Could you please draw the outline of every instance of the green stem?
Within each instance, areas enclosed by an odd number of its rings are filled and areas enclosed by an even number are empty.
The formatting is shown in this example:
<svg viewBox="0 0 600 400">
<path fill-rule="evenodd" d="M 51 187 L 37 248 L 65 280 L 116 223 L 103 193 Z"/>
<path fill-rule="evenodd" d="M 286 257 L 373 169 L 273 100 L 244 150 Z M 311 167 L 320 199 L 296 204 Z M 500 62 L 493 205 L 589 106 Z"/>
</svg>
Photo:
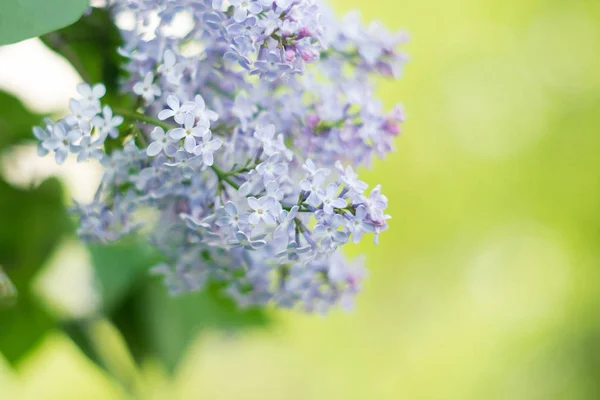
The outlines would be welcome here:
<svg viewBox="0 0 600 400">
<path fill-rule="evenodd" d="M 232 180 L 229 174 L 221 170 L 220 168 L 213 164 L 211 168 L 215 173 L 220 181 L 223 181 L 227 183 L 234 188 L 234 189 L 239 190 L 240 186 L 239 184 Z"/>
<path fill-rule="evenodd" d="M 138 112 L 119 108 L 113 109 L 114 113 L 122 116 L 126 118 L 153 125 L 158 126 L 162 128 L 166 131 L 170 130 L 175 127 L 165 122 Z"/>
</svg>

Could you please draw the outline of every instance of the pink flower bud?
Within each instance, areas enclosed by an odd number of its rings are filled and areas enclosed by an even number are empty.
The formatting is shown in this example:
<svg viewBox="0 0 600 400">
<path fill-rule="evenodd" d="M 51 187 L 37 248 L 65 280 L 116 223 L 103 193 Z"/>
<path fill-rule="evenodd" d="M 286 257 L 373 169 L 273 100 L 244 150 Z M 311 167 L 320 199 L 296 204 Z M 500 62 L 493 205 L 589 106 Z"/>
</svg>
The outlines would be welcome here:
<svg viewBox="0 0 600 400">
<path fill-rule="evenodd" d="M 288 48 L 285 53 L 285 55 L 286 61 L 291 62 L 296 59 L 296 53 L 295 49 L 291 48 Z"/>
<path fill-rule="evenodd" d="M 312 36 L 312 35 L 310 31 L 307 27 L 302 27 L 304 28 L 301 28 L 298 34 L 298 38 L 301 39 L 307 37 Z"/>
<path fill-rule="evenodd" d="M 306 117 L 306 122 L 307 124 L 310 128 L 314 128 L 316 126 L 320 123 L 320 118 L 316 115 L 310 115 Z"/>
</svg>

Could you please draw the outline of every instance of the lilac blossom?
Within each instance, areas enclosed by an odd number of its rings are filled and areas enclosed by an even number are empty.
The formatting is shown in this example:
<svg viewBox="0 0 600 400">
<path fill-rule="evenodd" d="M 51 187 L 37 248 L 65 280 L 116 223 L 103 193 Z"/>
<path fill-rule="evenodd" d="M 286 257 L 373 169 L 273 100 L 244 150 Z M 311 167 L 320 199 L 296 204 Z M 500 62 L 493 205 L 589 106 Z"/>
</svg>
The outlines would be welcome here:
<svg viewBox="0 0 600 400">
<path fill-rule="evenodd" d="M 259 14 L 262 10 L 262 6 L 255 0 L 229 0 L 230 4 L 234 7 L 234 19 L 237 23 L 244 22 L 247 18 L 249 14 Z"/>
<path fill-rule="evenodd" d="M 124 121 L 124 118 L 121 116 L 113 116 L 113 110 L 108 106 L 104 106 L 102 109 L 102 116 L 98 115 L 93 117 L 92 122 L 95 128 L 99 130 L 101 135 L 107 135 L 113 138 L 117 138 L 119 133 L 117 129 Z"/>
<path fill-rule="evenodd" d="M 141 82 L 137 82 L 133 87 L 133 92 L 138 95 L 142 97 L 147 103 L 152 103 L 156 97 L 161 95 L 161 90 L 157 85 L 153 84 L 154 78 L 154 73 L 148 72 L 145 76 Z"/>
<path fill-rule="evenodd" d="M 107 243 L 136 232 L 164 255 L 164 261 L 152 271 L 163 278 L 169 291 L 177 295 L 202 289 L 207 282 L 218 282 L 241 307 L 270 304 L 324 314 L 333 306 L 351 307 L 367 273 L 362 262 L 346 260 L 342 248 L 362 240 L 377 240 L 388 227 L 388 200 L 378 184 L 370 190 L 356 172 L 392 151 L 406 116 L 401 105 L 387 111 L 375 94 L 377 80 L 398 77 L 407 58 L 398 48 L 406 41 L 406 34 L 387 31 L 378 23 L 363 25 L 356 13 L 339 19 L 323 0 L 188 0 L 109 0 L 110 11 L 115 19 L 135 9 L 133 31 L 123 31 L 124 78 L 117 92 L 132 101 L 115 101 L 102 84 L 85 83 L 78 86 L 78 98 L 72 99 L 68 116 L 56 122 L 48 121 L 34 129 L 40 157 L 54 151 L 57 163 L 63 163 L 69 154 L 76 154 L 79 162 L 98 158 L 105 173 L 93 202 L 73 206 L 80 221 L 78 231 L 82 239 Z M 193 15 L 191 30 L 183 37 L 171 37 L 164 29 L 179 12 Z M 144 220 L 135 211 L 141 208 L 153 210 L 157 219 Z M 151 39 L 147 34 L 147 21 L 159 19 Z M 123 110 L 123 104 L 134 104 Z"/>
<path fill-rule="evenodd" d="M 176 123 L 183 124 L 185 120 L 186 115 L 196 108 L 196 104 L 193 102 L 186 102 L 183 104 L 181 104 L 178 98 L 172 95 L 169 95 L 166 100 L 169 108 L 159 112 L 158 117 L 161 120 L 165 120 L 169 118 L 173 117 Z"/>
<path fill-rule="evenodd" d="M 194 153 L 197 143 L 196 138 L 203 138 L 210 133 L 208 124 L 201 120 L 199 124 L 196 126 L 195 116 L 189 112 L 184 118 L 183 127 L 172 129 L 174 130 L 169 131 L 169 136 L 173 139 L 177 140 L 184 139 L 184 149 L 189 153 Z"/>
<path fill-rule="evenodd" d="M 176 146 L 174 144 L 174 140 L 166 134 L 163 128 L 159 127 L 155 127 L 150 134 L 152 141 L 146 150 L 146 154 L 151 157 L 156 156 L 162 152 L 168 155 L 174 155 L 177 150 Z"/>
<path fill-rule="evenodd" d="M 192 151 L 196 156 L 201 156 L 203 161 L 204 165 L 208 166 L 212 166 L 214 162 L 214 153 L 221 148 L 222 144 L 222 140 L 217 138 L 211 140 L 211 135 L 210 131 L 203 135 L 201 141 Z"/>
</svg>

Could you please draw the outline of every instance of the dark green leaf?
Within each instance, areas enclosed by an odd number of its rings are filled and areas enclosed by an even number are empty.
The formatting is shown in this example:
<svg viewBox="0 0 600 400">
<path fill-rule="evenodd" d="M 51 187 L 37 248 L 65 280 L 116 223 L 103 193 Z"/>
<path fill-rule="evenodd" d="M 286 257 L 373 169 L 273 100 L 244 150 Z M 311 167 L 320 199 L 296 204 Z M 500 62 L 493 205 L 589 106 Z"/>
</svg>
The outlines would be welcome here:
<svg viewBox="0 0 600 400">
<path fill-rule="evenodd" d="M 71 225 L 69 217 L 65 210 L 61 185 L 56 179 L 48 179 L 37 188 L 32 190 L 16 189 L 0 179 L 0 220 L 2 224 L 0 231 L 0 265 L 4 266 L 8 275 L 13 281 L 19 292 L 26 290 L 30 280 L 54 249 L 65 233 L 71 231 Z"/>
<path fill-rule="evenodd" d="M 96 276 L 100 284 L 104 303 L 104 310 L 109 311 L 118 306 L 136 284 L 148 278 L 147 272 L 149 268 L 160 261 L 158 254 L 147 244 L 134 238 L 127 238 L 108 245 L 94 244 L 89 245 L 92 261 Z"/>
<path fill-rule="evenodd" d="M 94 8 L 91 13 L 83 17 L 76 23 L 58 31 L 43 36 L 42 41 L 49 47 L 65 57 L 76 69 L 86 81 L 93 83 L 103 82 L 106 86 L 108 94 L 104 101 L 113 102 L 118 92 L 118 82 L 120 74 L 120 67 L 124 59 L 118 54 L 117 49 L 123 43 L 119 30 L 114 24 L 108 10 Z"/>
<path fill-rule="evenodd" d="M 0 308 L 0 351 L 11 363 L 15 363 L 25 354 L 33 348 L 54 324 L 53 319 L 41 308 L 30 294 L 30 284 L 32 279 L 39 270 L 65 233 L 70 231 L 70 223 L 62 201 L 62 191 L 59 183 L 54 178 L 46 181 L 36 189 L 30 190 L 16 189 L 0 179 L 0 254 L 0 265 L 4 266 L 7 275 L 16 286 L 18 297 L 15 306 Z"/>
<path fill-rule="evenodd" d="M 116 326 L 120 329 L 134 356 L 138 361 L 148 358 L 155 358 L 161 361 L 169 371 L 173 371 L 188 347 L 201 332 L 208 329 L 215 329 L 234 332 L 244 328 L 263 325 L 268 323 L 264 313 L 258 310 L 241 310 L 229 299 L 221 295 L 217 287 L 213 286 L 204 291 L 178 297 L 171 297 L 160 282 L 153 282 L 130 296 L 120 309 L 116 310 L 112 318 Z"/>
<path fill-rule="evenodd" d="M 89 328 L 86 321 L 75 320 L 71 321 L 66 321 L 61 324 L 62 331 L 69 337 L 90 360 L 100 367 L 106 370 L 107 369 L 103 360 L 96 350 L 95 344 L 91 340 L 88 330 Z"/>
<path fill-rule="evenodd" d="M 0 351 L 3 355 L 11 364 L 15 364 L 38 344 L 48 331 L 54 327 L 54 320 L 42 309 L 36 304 L 32 298 L 25 293 L 21 293 L 15 306 L 0 308 Z"/>
<path fill-rule="evenodd" d="M 73 23 L 79 18 L 89 5 L 89 0 L 2 0 L 0 3 L 0 45 L 14 43 L 26 39 L 38 36 L 63 27 Z"/>
<path fill-rule="evenodd" d="M 29 139 L 33 140 L 32 127 L 40 123 L 42 116 L 33 113 L 26 109 L 18 99 L 4 92 L 0 91 L 0 110 L 3 110 L 0 114 L 0 150 L 23 140 Z"/>
</svg>

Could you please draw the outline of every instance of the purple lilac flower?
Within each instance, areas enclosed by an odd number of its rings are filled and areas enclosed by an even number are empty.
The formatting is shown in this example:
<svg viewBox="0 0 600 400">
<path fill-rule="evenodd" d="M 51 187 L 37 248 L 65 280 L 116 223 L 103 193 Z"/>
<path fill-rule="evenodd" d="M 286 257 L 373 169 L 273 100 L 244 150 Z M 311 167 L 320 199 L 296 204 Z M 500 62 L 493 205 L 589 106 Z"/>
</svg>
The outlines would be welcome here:
<svg viewBox="0 0 600 400">
<path fill-rule="evenodd" d="M 370 191 L 356 172 L 392 151 L 406 116 L 401 105 L 387 111 L 375 95 L 378 77 L 397 78 L 407 58 L 397 47 L 406 41 L 406 34 L 390 32 L 377 23 L 364 26 L 356 13 L 339 20 L 323 0 L 168 0 L 109 0 L 114 19 L 135 9 L 134 30 L 122 32 L 124 42 L 119 52 L 126 60 L 123 66 L 127 77 L 120 87 L 122 95 L 134 98 L 136 105 L 122 112 L 127 123 L 103 102 L 106 89 L 103 84 L 82 84 L 77 87 L 79 96 L 71 101 L 69 115 L 57 122 L 45 121 L 43 126 L 34 128 L 40 157 L 53 152 L 58 163 L 64 162 L 69 154 L 76 154 L 79 162 L 99 158 L 105 175 L 91 204 L 75 204 L 74 211 L 80 218 L 78 232 L 84 240 L 111 242 L 136 231 L 162 252 L 166 262 L 154 268 L 153 273 L 163 276 L 168 290 L 175 295 L 202 289 L 207 282 L 218 281 L 240 306 L 263 306 L 271 302 L 279 306 L 323 313 L 336 304 L 350 309 L 367 273 L 361 261 L 347 261 L 342 252 L 344 246 L 369 238 L 377 242 L 388 226 L 388 201 L 378 184 Z M 193 13 L 193 27 L 183 38 L 169 36 L 163 28 L 179 13 Z M 154 210 L 157 220 L 140 220 L 135 211 L 141 207 Z M 160 21 L 151 39 L 145 35 L 145 25 L 156 17 Z"/>
</svg>

